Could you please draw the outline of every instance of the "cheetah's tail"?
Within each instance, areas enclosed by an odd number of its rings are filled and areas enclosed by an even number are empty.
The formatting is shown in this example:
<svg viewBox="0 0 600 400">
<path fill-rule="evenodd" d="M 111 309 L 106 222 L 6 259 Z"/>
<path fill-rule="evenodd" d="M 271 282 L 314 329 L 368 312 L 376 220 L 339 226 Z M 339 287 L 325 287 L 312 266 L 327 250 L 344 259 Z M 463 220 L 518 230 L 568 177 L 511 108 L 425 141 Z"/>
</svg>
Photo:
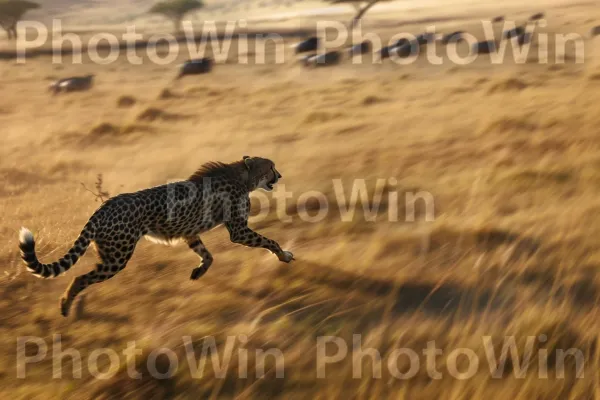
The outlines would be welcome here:
<svg viewBox="0 0 600 400">
<path fill-rule="evenodd" d="M 28 270 L 36 276 L 40 278 L 55 278 L 69 270 L 86 251 L 90 244 L 93 237 L 92 225 L 88 224 L 83 230 L 71 249 L 59 260 L 50 264 L 41 264 L 37 258 L 35 250 L 35 241 L 32 232 L 23 227 L 19 233 L 19 245 L 21 252 L 21 257 L 26 265 Z"/>
</svg>

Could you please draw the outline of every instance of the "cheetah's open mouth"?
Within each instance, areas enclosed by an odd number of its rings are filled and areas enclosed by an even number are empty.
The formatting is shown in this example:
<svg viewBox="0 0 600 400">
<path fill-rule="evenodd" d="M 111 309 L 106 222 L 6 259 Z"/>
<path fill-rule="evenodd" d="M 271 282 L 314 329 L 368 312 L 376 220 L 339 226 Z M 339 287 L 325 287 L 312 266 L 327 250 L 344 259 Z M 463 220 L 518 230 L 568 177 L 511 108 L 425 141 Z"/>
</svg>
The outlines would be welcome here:
<svg viewBox="0 0 600 400">
<path fill-rule="evenodd" d="M 269 191 L 273 190 L 275 184 L 276 184 L 278 180 L 279 179 L 275 176 L 272 181 L 266 183 L 266 185 L 265 185 Z"/>
</svg>

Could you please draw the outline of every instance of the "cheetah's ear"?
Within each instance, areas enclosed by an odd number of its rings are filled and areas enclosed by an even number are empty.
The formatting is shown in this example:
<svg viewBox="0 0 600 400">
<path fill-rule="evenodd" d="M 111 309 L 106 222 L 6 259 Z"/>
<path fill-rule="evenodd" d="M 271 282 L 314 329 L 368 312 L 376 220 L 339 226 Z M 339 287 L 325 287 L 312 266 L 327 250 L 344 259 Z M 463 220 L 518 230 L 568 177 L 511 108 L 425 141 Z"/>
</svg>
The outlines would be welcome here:
<svg viewBox="0 0 600 400">
<path fill-rule="evenodd" d="M 243 160 L 247 169 L 250 170 L 250 168 L 252 164 L 252 158 L 248 156 L 243 156 Z"/>
</svg>

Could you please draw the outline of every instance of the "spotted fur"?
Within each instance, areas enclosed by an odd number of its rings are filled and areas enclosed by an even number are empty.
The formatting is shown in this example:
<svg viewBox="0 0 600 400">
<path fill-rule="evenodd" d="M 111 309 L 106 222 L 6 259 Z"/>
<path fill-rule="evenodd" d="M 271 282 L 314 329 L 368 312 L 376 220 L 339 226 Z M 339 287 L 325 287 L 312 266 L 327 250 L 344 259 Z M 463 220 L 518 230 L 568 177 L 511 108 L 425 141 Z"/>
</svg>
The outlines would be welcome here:
<svg viewBox="0 0 600 400">
<path fill-rule="evenodd" d="M 289 262 L 293 259 L 292 253 L 281 249 L 278 243 L 251 230 L 247 225 L 250 207 L 249 192 L 258 189 L 271 190 L 281 177 L 271 160 L 244 156 L 243 160 L 228 164 L 220 163 L 207 163 L 187 180 L 163 185 L 135 192 L 118 195 L 106 201 L 91 217 L 71 249 L 59 260 L 50 264 L 42 264 L 36 257 L 34 237 L 28 229 L 22 227 L 19 240 L 22 258 L 30 272 L 41 278 L 54 278 L 68 271 L 86 251 L 91 242 L 95 243 L 101 261 L 94 270 L 74 278 L 61 300 L 61 313 L 66 317 L 73 301 L 82 290 L 91 285 L 111 278 L 124 268 L 134 252 L 137 242 L 145 236 L 155 241 L 170 243 L 181 239 L 202 259 L 201 264 L 193 270 L 190 278 L 195 281 L 206 273 L 213 261 L 212 256 L 202 242 L 199 235 L 223 223 L 229 232 L 231 241 L 245 246 L 265 248 L 276 255 L 280 261 Z"/>
</svg>

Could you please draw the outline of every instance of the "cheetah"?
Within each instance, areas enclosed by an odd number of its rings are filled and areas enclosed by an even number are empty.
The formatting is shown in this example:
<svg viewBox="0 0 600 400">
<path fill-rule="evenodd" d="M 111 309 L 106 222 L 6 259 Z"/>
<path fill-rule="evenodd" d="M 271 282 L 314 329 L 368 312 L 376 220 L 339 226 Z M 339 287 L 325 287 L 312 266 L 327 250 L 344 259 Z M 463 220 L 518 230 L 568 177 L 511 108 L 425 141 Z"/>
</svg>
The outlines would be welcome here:
<svg viewBox="0 0 600 400">
<path fill-rule="evenodd" d="M 156 242 L 169 244 L 178 241 L 184 241 L 201 259 L 200 265 L 193 269 L 190 278 L 195 281 L 205 274 L 213 262 L 213 257 L 200 238 L 200 234 L 220 225 L 224 225 L 228 231 L 232 242 L 250 247 L 264 248 L 277 256 L 280 261 L 288 263 L 294 260 L 293 253 L 283 250 L 278 243 L 255 232 L 248 227 L 250 204 L 249 192 L 259 189 L 270 191 L 282 176 L 276 169 L 273 161 L 264 158 L 244 156 L 242 160 L 230 163 L 210 162 L 205 164 L 186 180 L 166 184 L 130 193 L 121 194 L 107 200 L 93 213 L 70 250 L 59 260 L 50 264 L 43 264 L 37 259 L 33 234 L 27 228 L 21 228 L 19 240 L 21 256 L 29 271 L 39 278 L 55 278 L 69 270 L 94 242 L 101 262 L 92 271 L 74 278 L 60 300 L 60 313 L 66 317 L 76 296 L 90 285 L 108 280 L 124 269 L 132 255 L 139 240 L 144 237 Z"/>
</svg>

